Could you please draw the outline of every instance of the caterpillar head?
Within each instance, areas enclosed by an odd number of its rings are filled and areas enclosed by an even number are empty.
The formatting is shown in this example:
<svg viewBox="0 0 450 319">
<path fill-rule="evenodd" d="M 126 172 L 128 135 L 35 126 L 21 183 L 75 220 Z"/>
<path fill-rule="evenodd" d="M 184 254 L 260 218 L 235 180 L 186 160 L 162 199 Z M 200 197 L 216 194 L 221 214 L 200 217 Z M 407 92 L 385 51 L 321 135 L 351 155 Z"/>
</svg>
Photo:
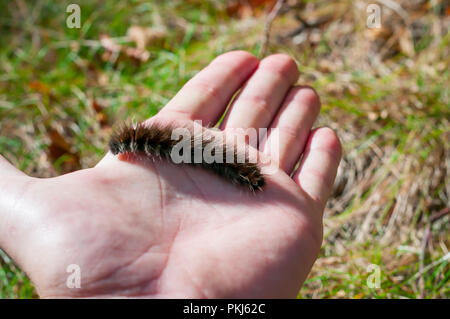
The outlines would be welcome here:
<svg viewBox="0 0 450 319">
<path fill-rule="evenodd" d="M 134 130 L 129 128 L 125 125 L 121 127 L 118 130 L 114 131 L 109 142 L 109 147 L 111 152 L 115 155 L 119 153 L 123 153 L 127 152 L 131 150 L 131 145 L 134 141 Z"/>
</svg>

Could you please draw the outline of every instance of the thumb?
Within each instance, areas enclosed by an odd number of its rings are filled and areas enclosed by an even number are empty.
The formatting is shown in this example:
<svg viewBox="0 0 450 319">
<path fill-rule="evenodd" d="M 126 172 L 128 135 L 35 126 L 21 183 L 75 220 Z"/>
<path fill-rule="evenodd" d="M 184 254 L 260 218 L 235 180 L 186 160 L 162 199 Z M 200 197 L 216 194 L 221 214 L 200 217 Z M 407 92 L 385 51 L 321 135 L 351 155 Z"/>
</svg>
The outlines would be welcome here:
<svg viewBox="0 0 450 319">
<path fill-rule="evenodd" d="M 0 181 L 7 177 L 22 176 L 22 177 L 26 176 L 26 175 L 15 167 L 7 160 L 1 155 L 0 156 Z"/>
<path fill-rule="evenodd" d="M 14 247 L 13 243 L 17 241 L 18 237 L 24 228 L 24 224 L 28 220 L 20 208 L 21 204 L 24 200 L 25 193 L 28 187 L 35 179 L 28 176 L 9 163 L 4 157 L 0 155 L 0 248 L 6 251 L 14 260 Z"/>
</svg>

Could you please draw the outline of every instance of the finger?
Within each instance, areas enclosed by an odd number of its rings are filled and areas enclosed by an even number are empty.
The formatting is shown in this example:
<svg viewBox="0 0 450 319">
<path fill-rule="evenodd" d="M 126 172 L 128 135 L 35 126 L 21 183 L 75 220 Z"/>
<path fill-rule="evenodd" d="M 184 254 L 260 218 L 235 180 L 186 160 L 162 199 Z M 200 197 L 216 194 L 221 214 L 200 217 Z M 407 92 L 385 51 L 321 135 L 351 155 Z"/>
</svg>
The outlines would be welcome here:
<svg viewBox="0 0 450 319">
<path fill-rule="evenodd" d="M 258 59 L 249 53 L 244 51 L 233 51 L 221 55 L 216 58 L 206 67 L 184 85 L 183 87 L 175 96 L 157 115 L 177 120 L 202 120 L 205 126 L 209 124 L 214 125 L 224 112 L 229 102 L 235 93 L 251 75 L 259 63 Z"/>
<path fill-rule="evenodd" d="M 337 136 L 330 128 L 319 128 L 311 132 L 305 150 L 300 166 L 293 178 L 296 183 L 314 200 L 324 206 L 328 198 L 331 194 L 332 189 L 341 157 L 341 145 Z"/>
<path fill-rule="evenodd" d="M 312 88 L 304 86 L 299 86 L 290 89 L 281 109 L 280 109 L 273 122 L 266 141 L 260 148 L 264 153 L 269 155 L 272 160 L 278 161 L 279 167 L 289 175 L 292 171 L 304 149 L 307 138 L 320 110 L 320 102 L 319 97 Z"/>
<path fill-rule="evenodd" d="M 299 74 L 295 61 L 290 57 L 284 54 L 276 54 L 265 58 L 260 63 L 257 69 L 251 78 L 247 82 L 234 102 L 225 118 L 222 128 L 241 128 L 243 129 L 268 127 L 281 104 L 289 88 L 297 81 Z"/>
</svg>

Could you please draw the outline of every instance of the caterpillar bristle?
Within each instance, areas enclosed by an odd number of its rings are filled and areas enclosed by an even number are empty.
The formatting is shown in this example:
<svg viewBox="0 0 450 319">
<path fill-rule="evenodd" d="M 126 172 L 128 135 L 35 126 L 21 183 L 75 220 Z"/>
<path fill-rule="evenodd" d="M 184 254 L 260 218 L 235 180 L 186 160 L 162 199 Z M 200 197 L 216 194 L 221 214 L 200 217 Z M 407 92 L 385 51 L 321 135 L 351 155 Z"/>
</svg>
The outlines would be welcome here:
<svg viewBox="0 0 450 319">
<path fill-rule="evenodd" d="M 172 139 L 172 134 L 174 127 L 157 123 L 148 124 L 138 123 L 134 125 L 130 123 L 124 123 L 114 128 L 110 138 L 109 145 L 110 151 L 115 155 L 119 154 L 134 153 L 143 154 L 148 157 L 153 158 L 163 158 L 173 162 L 171 155 L 172 149 L 181 139 Z M 225 143 L 219 149 L 223 151 L 222 158 L 224 159 L 222 163 L 215 162 L 210 163 L 203 160 L 199 163 L 195 163 L 194 158 L 195 149 L 200 147 L 201 155 L 209 143 L 215 143 L 215 137 L 207 134 L 204 128 L 200 136 L 191 135 L 190 142 L 192 159 L 191 163 L 185 163 L 194 166 L 198 166 L 211 171 L 237 185 L 246 186 L 253 192 L 261 191 L 265 184 L 265 179 L 257 164 L 249 162 L 247 154 L 240 154 L 236 150 Z M 227 153 L 232 154 L 234 160 L 231 164 L 225 161 Z M 245 160 L 242 164 L 238 162 L 239 155 L 245 155 Z M 215 147 L 210 154 L 215 155 Z"/>
</svg>

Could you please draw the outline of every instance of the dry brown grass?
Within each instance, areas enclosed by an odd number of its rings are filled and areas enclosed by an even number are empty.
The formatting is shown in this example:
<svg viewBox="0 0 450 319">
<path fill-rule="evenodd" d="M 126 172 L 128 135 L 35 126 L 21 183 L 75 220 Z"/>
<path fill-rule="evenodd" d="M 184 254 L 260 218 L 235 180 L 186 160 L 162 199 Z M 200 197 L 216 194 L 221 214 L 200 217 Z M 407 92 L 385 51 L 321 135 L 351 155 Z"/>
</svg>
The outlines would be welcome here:
<svg viewBox="0 0 450 319">
<path fill-rule="evenodd" d="M 382 28 L 369 30 L 366 25 L 368 0 L 309 1 L 287 0 L 278 17 L 273 21 L 268 53 L 282 51 L 296 57 L 301 73 L 301 82 L 314 86 L 322 97 L 323 111 L 317 125 L 331 126 L 343 141 L 344 155 L 335 185 L 334 193 L 327 206 L 324 219 L 325 237 L 321 254 L 299 296 L 318 298 L 448 298 L 450 294 L 449 246 L 450 166 L 450 62 L 449 9 L 442 0 L 422 0 L 376 1 L 382 8 Z M 221 1 L 208 1 L 192 0 L 181 5 L 163 4 L 151 16 L 133 7 L 106 1 L 104 9 L 95 7 L 96 16 L 101 16 L 92 27 L 95 31 L 86 35 L 86 40 L 96 40 L 105 29 L 113 36 L 125 36 L 121 26 L 163 24 L 170 30 L 166 39 L 151 48 L 150 66 L 138 67 L 124 60 L 114 67 L 101 60 L 102 47 L 83 47 L 83 39 L 74 38 L 69 47 L 65 44 L 72 35 L 65 30 L 52 31 L 50 26 L 31 27 L 35 21 L 23 23 L 22 12 L 12 2 L 9 6 L 14 17 L 7 32 L 16 34 L 0 51 L 0 68 L 6 75 L 0 77 L 0 152 L 27 173 L 35 176 L 49 177 L 81 167 L 91 167 L 103 155 L 110 125 L 115 119 L 132 115 L 144 117 L 160 108 L 191 75 L 219 53 L 233 49 L 248 49 L 256 54 L 260 51 L 266 18 L 262 9 L 231 9 Z M 9 261 L 1 256 L 0 287 L 7 296 L 22 295 L 6 287 L 8 282 L 21 287 L 26 280 Z M 366 268 L 372 264 L 379 265 L 381 273 L 381 288 L 374 289 L 367 286 L 366 280 L 371 273 Z M 47 18 L 49 26 L 60 25 L 53 15 Z M 38 0 L 51 13 L 52 3 Z M 39 58 L 39 49 L 47 50 L 44 58 Z M 192 16 L 200 17 L 194 26 Z M 230 11 L 238 16 L 229 18 Z M 32 18 L 39 19 L 37 12 Z M 73 61 L 65 58 L 72 55 Z"/>
<path fill-rule="evenodd" d="M 296 56 L 302 71 L 302 80 L 313 84 L 321 94 L 325 112 L 319 121 L 319 125 L 328 125 L 337 131 L 344 145 L 345 154 L 340 166 L 333 196 L 328 203 L 324 218 L 325 236 L 322 255 L 314 267 L 309 280 L 300 295 L 306 297 L 449 297 L 449 267 L 448 267 L 450 187 L 448 180 L 450 165 L 450 79 L 448 70 L 450 53 L 449 36 L 450 19 L 442 1 L 396 1 L 398 7 L 390 1 L 379 1 L 382 11 L 382 29 L 367 29 L 365 9 L 370 1 L 333 1 L 317 1 L 306 4 L 300 10 L 292 8 L 274 24 L 273 32 L 278 33 L 278 41 L 273 43 L 273 48 L 279 47 Z M 365 281 L 369 274 L 366 267 L 372 263 L 380 265 L 383 277 L 381 289 L 368 289 Z M 441 259 L 440 263 L 421 273 L 426 264 Z M 440 269 L 427 281 L 427 276 L 440 265 Z"/>
</svg>

